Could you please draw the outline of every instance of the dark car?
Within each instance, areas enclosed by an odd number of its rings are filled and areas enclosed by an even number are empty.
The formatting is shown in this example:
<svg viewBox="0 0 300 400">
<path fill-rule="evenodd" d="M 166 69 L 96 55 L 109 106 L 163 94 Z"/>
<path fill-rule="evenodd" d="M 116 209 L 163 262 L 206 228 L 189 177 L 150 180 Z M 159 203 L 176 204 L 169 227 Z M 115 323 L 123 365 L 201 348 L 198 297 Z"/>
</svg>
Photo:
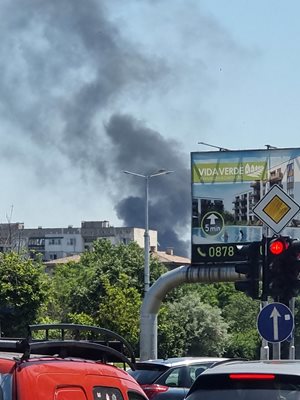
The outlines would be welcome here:
<svg viewBox="0 0 300 400">
<path fill-rule="evenodd" d="M 207 370 L 198 377 L 190 389 L 188 394 L 185 400 L 198 400 L 202 399 L 209 400 L 287 400 L 300 400 L 300 360 L 274 360 L 272 361 L 248 361 L 224 363 Z"/>
<path fill-rule="evenodd" d="M 174 358 L 150 360 L 142 362 L 137 362 L 135 366 L 137 370 L 128 370 L 129 374 L 135 378 L 149 398 L 149 400 L 182 400 L 186 395 L 189 389 L 195 380 L 197 376 L 208 368 L 217 363 L 226 361 L 228 359 L 213 357 L 185 357 L 181 358 Z"/>
</svg>

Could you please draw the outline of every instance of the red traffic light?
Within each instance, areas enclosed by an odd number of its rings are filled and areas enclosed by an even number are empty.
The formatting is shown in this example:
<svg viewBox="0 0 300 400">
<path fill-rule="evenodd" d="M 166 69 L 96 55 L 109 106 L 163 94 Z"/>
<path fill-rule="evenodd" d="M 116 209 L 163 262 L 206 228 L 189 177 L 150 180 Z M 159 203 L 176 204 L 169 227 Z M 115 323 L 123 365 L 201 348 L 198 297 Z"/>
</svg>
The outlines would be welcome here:
<svg viewBox="0 0 300 400">
<path fill-rule="evenodd" d="M 279 255 L 283 253 L 288 247 L 288 243 L 285 240 L 281 239 L 275 239 L 269 243 L 269 250 L 271 254 L 275 255 Z"/>
</svg>

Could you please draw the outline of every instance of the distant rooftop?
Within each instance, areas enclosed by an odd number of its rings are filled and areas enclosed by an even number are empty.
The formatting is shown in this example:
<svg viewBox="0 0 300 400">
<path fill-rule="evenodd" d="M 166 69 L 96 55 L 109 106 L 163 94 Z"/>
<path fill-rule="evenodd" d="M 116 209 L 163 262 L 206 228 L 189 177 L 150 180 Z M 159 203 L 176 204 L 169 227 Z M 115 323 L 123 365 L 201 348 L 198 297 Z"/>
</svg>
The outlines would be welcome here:
<svg viewBox="0 0 300 400">
<path fill-rule="evenodd" d="M 168 252 L 158 251 L 155 251 L 151 252 L 152 256 L 156 256 L 159 260 L 161 263 L 170 265 L 171 266 L 176 267 L 182 265 L 188 265 L 192 262 L 189 258 L 178 256 L 172 254 L 168 254 Z M 48 267 L 54 267 L 57 265 L 65 264 L 69 262 L 79 262 L 81 257 L 80 253 L 77 255 L 69 256 L 49 261 L 43 263 Z"/>
</svg>

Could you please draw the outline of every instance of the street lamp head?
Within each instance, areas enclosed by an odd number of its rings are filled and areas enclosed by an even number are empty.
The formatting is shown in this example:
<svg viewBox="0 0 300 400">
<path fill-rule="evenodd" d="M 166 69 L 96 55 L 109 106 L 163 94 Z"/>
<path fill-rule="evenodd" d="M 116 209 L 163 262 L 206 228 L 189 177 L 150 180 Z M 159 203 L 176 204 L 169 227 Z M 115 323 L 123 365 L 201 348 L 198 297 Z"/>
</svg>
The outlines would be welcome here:
<svg viewBox="0 0 300 400">
<path fill-rule="evenodd" d="M 140 174 L 125 170 L 123 170 L 123 173 L 131 175 L 140 177 L 145 178 L 148 176 Z"/>
<path fill-rule="evenodd" d="M 163 169 L 159 169 L 159 170 L 153 173 L 145 175 L 129 171 L 125 170 L 123 170 L 123 173 L 131 175 L 136 176 L 143 178 L 148 179 L 152 177 L 169 174 L 174 172 L 174 171 Z"/>
<path fill-rule="evenodd" d="M 169 174 L 175 172 L 171 170 L 159 169 L 157 172 L 150 174 L 149 175 L 150 178 L 156 176 Z"/>
</svg>

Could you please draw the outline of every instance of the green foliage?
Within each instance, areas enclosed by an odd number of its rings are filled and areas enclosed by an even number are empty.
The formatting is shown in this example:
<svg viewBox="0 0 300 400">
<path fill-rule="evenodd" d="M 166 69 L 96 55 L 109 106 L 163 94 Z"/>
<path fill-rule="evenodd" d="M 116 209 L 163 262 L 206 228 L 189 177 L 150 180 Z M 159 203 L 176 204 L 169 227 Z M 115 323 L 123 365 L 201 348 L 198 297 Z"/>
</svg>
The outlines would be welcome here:
<svg viewBox="0 0 300 400">
<path fill-rule="evenodd" d="M 165 301 L 180 301 L 180 299 L 186 295 L 191 293 L 195 293 L 195 295 L 200 297 L 203 302 L 209 304 L 213 306 L 219 306 L 218 293 L 219 293 L 217 287 L 213 284 L 204 284 L 194 283 L 192 284 L 184 284 L 176 288 L 175 288 L 166 295 Z"/>
<path fill-rule="evenodd" d="M 259 352 L 260 342 L 258 334 L 256 328 L 246 330 L 245 332 L 233 332 L 230 336 L 227 344 L 226 349 L 224 356 L 229 357 L 236 357 L 250 359 L 259 359 Z"/>
<path fill-rule="evenodd" d="M 64 265 L 57 265 L 53 277 L 44 273 L 44 267 L 40 260 L 33 261 L 15 253 L 0 254 L 0 318 L 2 334 L 6 336 L 22 336 L 27 334 L 27 325 L 33 323 L 50 323 L 67 322 L 88 325 L 97 325 L 114 331 L 123 336 L 138 350 L 140 309 L 143 295 L 144 261 L 144 251 L 135 243 L 114 246 L 107 239 L 95 242 L 93 251 L 88 251 L 83 254 L 79 263 L 72 262 Z M 163 302 L 158 319 L 158 349 L 160 357 L 190 355 L 243 357 L 251 359 L 259 356 L 260 339 L 256 327 L 256 321 L 259 310 L 259 303 L 236 291 L 232 283 L 204 284 L 182 284 L 169 292 Z M 168 270 L 154 257 L 150 257 L 151 284 Z M 300 314 L 297 299 L 295 311 L 296 326 L 295 339 L 298 348 Z"/>
<path fill-rule="evenodd" d="M 159 348 L 160 356 L 186 356 L 190 355 L 197 356 L 217 356 L 222 355 L 228 338 L 227 331 L 227 326 L 222 317 L 219 309 L 208 304 L 204 304 L 200 296 L 195 293 L 189 293 L 182 298 L 177 302 L 167 304 L 161 311 L 159 321 L 159 338 L 160 344 Z"/>
<path fill-rule="evenodd" d="M 260 339 L 256 327 L 256 322 L 259 311 L 259 302 L 253 300 L 242 293 L 236 291 L 232 283 L 200 284 L 186 284 L 181 286 L 170 293 L 170 298 L 178 303 L 185 302 L 185 296 L 193 295 L 197 300 L 218 309 L 227 325 L 227 334 L 225 342 L 223 341 L 224 350 L 223 354 L 229 357 L 240 357 L 252 359 L 259 357 Z M 177 322 L 174 316 L 173 329 L 168 329 L 168 320 L 164 316 L 168 311 L 164 310 L 161 314 L 160 320 L 162 324 L 162 332 L 163 341 L 167 341 L 169 348 L 173 345 L 177 352 L 182 352 L 179 354 L 185 354 L 182 350 L 184 347 L 184 332 L 179 333 L 181 328 L 176 326 Z M 176 344 L 171 340 L 176 334 Z M 186 324 L 185 316 L 182 321 L 184 321 L 182 325 Z M 163 350 L 168 352 L 171 350 L 165 350 L 166 345 Z"/>
<path fill-rule="evenodd" d="M 231 357 L 237 356 L 252 359 L 259 357 L 259 350 L 260 342 L 258 332 L 256 328 L 256 322 L 259 311 L 259 302 L 251 299 L 251 298 L 240 292 L 235 292 L 230 296 L 228 298 L 227 303 L 223 308 L 222 313 L 229 326 L 230 340 L 229 340 L 225 355 Z"/>
<path fill-rule="evenodd" d="M 89 283 L 89 281 L 85 275 L 88 275 L 88 270 L 85 270 L 81 265 L 74 262 L 69 263 L 56 266 L 54 275 L 49 278 L 51 282 L 49 286 L 47 303 L 39 309 L 39 322 L 44 323 L 44 321 L 49 321 L 56 322 L 61 321 L 66 322 L 68 319 L 68 315 L 73 312 L 73 294 L 75 290 L 87 291 L 86 287 Z M 81 281 L 83 285 L 79 285 Z"/>
<path fill-rule="evenodd" d="M 211 285 L 214 287 L 215 293 L 219 308 L 222 309 L 231 301 L 232 296 L 233 296 L 238 293 L 234 287 L 234 284 L 230 283 L 218 283 Z"/>
<path fill-rule="evenodd" d="M 117 332 L 124 337 L 134 346 L 137 346 L 139 335 L 139 318 L 138 318 L 141 305 L 141 296 L 137 289 L 131 286 L 128 276 L 124 274 L 120 274 L 119 278 L 118 285 L 111 285 L 107 277 L 103 277 L 103 284 L 106 294 L 101 303 L 99 309 L 98 325 Z"/>
<path fill-rule="evenodd" d="M 97 325 L 96 321 L 90 316 L 84 313 L 70 313 L 67 315 L 66 322 L 74 324 L 78 324 L 82 325 L 93 326 Z"/>
<path fill-rule="evenodd" d="M 141 294 L 143 290 L 144 264 L 144 255 L 143 250 L 134 242 L 127 245 L 112 245 L 108 240 L 99 240 L 94 243 L 94 247 L 93 251 L 88 251 L 83 254 L 79 263 L 71 266 L 58 267 L 54 277 L 55 285 L 55 291 L 59 296 L 58 303 L 64 305 L 64 308 L 60 310 L 61 316 L 64 319 L 68 313 L 84 313 L 96 318 L 100 305 L 107 294 L 103 283 L 105 279 L 112 285 L 119 285 L 121 274 L 128 277 L 131 287 L 136 289 Z M 160 264 L 156 258 L 151 258 L 150 262 L 151 280 L 152 284 L 162 273 L 166 272 L 166 268 Z M 67 271 L 71 267 L 71 272 Z"/>
<path fill-rule="evenodd" d="M 27 259 L 17 253 L 11 252 L 9 253 L 0 253 L 0 311 L 1 331 L 4 336 L 18 336 L 27 334 L 27 325 L 35 321 L 38 314 L 38 310 L 44 302 L 48 295 L 48 277 L 43 273 L 44 268 L 40 262 Z"/>
<path fill-rule="evenodd" d="M 58 265 L 52 278 L 52 284 L 48 303 L 41 314 L 55 321 L 60 321 L 98 325 L 113 330 L 122 335 L 133 345 L 137 345 L 139 336 L 139 316 L 143 287 L 144 265 L 144 255 L 143 250 L 135 242 L 128 245 L 112 245 L 108 240 L 100 240 L 95 242 L 93 251 L 88 251 L 83 254 L 79 263 L 69 263 L 65 265 Z M 151 259 L 150 266 L 152 281 L 156 280 L 166 269 L 155 259 Z"/>
</svg>

